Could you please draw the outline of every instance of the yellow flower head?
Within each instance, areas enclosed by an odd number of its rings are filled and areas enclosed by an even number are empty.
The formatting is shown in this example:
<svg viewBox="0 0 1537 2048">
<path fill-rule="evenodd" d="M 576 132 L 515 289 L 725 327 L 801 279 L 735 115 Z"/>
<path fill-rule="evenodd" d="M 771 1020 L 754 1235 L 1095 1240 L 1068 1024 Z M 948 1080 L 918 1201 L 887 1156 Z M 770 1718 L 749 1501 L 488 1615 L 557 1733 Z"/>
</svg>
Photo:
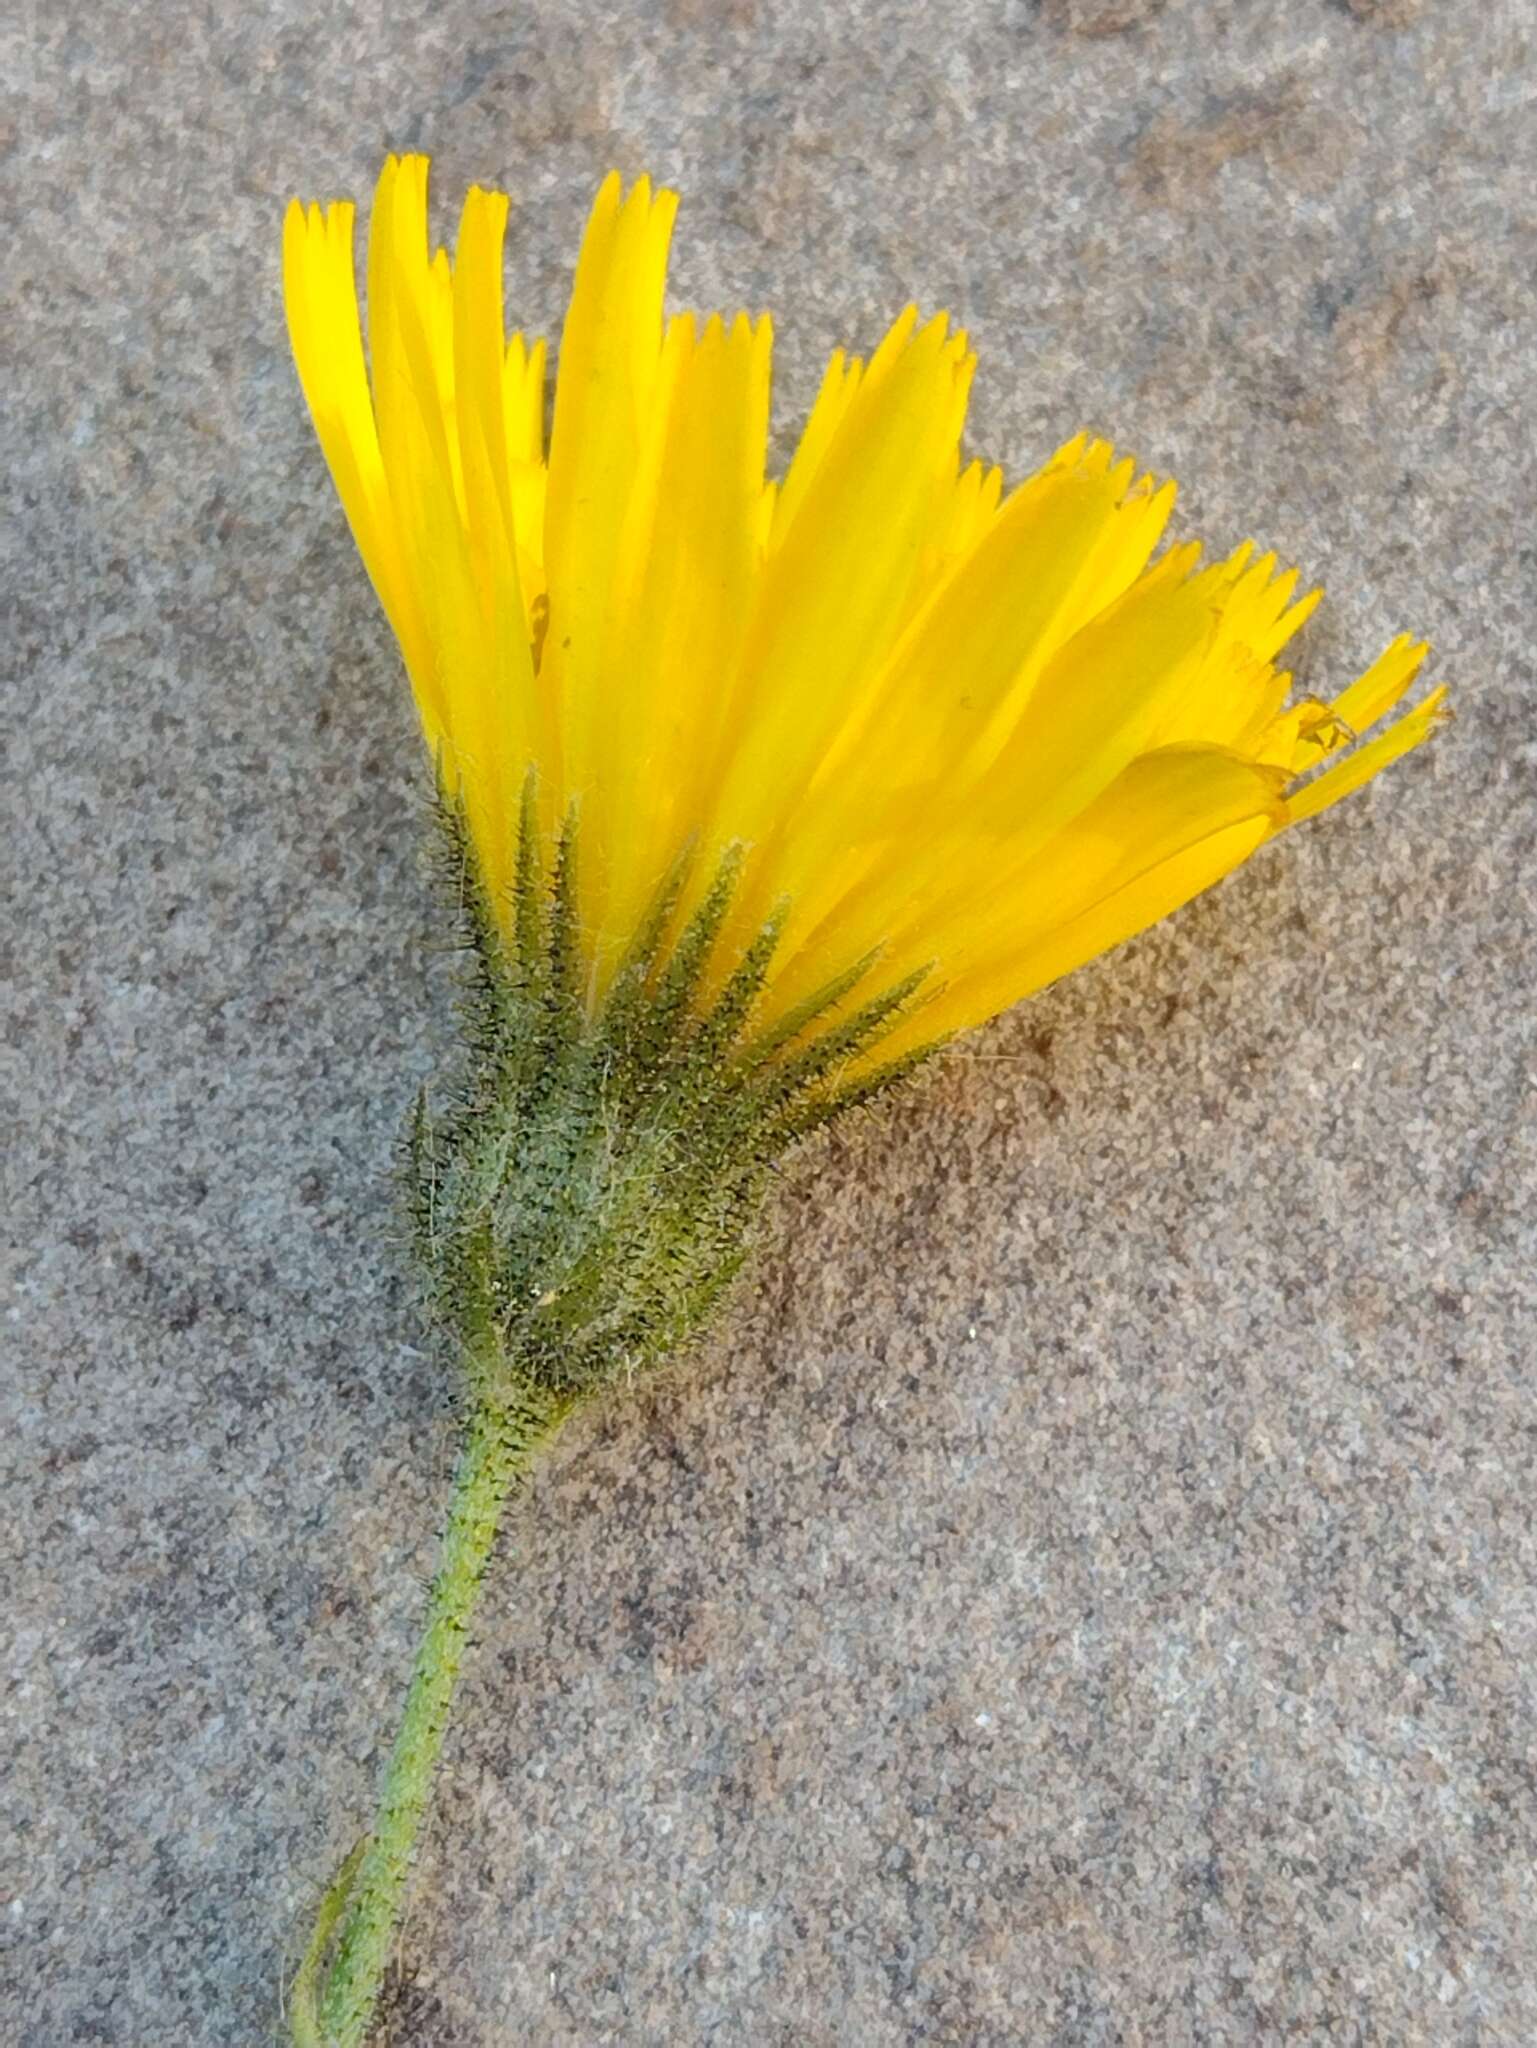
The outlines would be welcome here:
<svg viewBox="0 0 1537 2048">
<path fill-rule="evenodd" d="M 531 768 L 544 832 L 579 818 L 584 1001 L 598 1003 L 664 879 L 693 850 L 681 918 L 734 846 L 742 860 L 715 985 L 771 912 L 783 922 L 758 1014 L 767 1028 L 864 961 L 846 1000 L 928 969 L 924 992 L 879 1048 L 884 1060 L 976 1023 L 1158 919 L 1213 883 L 1289 824 L 1321 811 L 1427 736 L 1443 709 L 1439 689 L 1369 743 L 1349 745 L 1400 701 L 1426 647 L 1403 636 L 1332 703 L 1291 696 L 1280 653 L 1319 599 L 1250 544 L 1206 568 L 1194 543 L 1158 550 L 1175 493 L 1082 434 L 1007 494 L 999 471 L 959 454 L 973 355 L 946 317 L 903 312 L 867 362 L 835 352 L 786 474 L 767 478 L 770 322 L 664 313 L 665 267 L 676 196 L 611 175 L 598 192 L 577 264 L 545 449 L 545 343 L 504 332 L 502 270 L 507 197 L 471 188 L 453 254 L 428 247 L 426 158 L 386 161 L 368 229 L 366 361 L 354 269 L 352 204 L 290 206 L 285 232 L 285 300 L 301 381 L 357 543 L 402 648 L 427 738 L 464 809 L 491 900 L 509 918 L 521 796 Z"/>
</svg>

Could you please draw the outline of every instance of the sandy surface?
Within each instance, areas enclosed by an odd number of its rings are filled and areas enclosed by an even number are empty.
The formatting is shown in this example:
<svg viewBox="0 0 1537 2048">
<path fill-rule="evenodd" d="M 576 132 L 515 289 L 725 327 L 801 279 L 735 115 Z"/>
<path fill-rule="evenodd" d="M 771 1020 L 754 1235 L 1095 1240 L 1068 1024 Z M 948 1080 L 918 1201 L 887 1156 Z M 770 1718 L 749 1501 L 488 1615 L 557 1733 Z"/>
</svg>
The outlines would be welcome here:
<svg viewBox="0 0 1537 2048">
<path fill-rule="evenodd" d="M 387 1177 L 400 1110 L 448 1046 L 447 995 L 416 838 L 424 778 L 403 683 L 298 400 L 277 302 L 279 211 L 291 192 L 365 194 L 386 145 L 430 148 L 445 216 L 471 177 L 517 192 L 508 293 L 536 325 L 557 319 L 584 207 L 611 162 L 679 182 L 678 300 L 773 307 L 783 433 L 836 341 L 869 342 L 910 294 L 963 316 L 982 355 L 971 439 L 1016 474 L 1086 424 L 1185 482 L 1182 531 L 1271 542 L 1330 586 L 1301 655 L 1305 682 L 1339 682 L 1403 625 L 1430 635 L 1462 716 L 1440 744 L 1159 931 L 998 1024 L 921 1095 L 832 1145 L 792 1181 L 743 1316 L 685 1383 L 575 1428 L 541 1477 L 498 1567 L 404 1935 L 387 2039 L 438 2048 L 491 2044 L 1524 2043 L 1537 2038 L 1533 985 L 1536 32 L 1529 0 L 1168 0 L 824 7 L 805 0 L 396 8 L 29 2 L 0 34 L 6 635 L 5 1216 L 13 1253 L 5 1342 L 0 2038 L 32 2048 L 265 2043 L 315 1891 L 360 1825 L 413 1640 L 451 1455 L 452 1391 L 413 1314 Z"/>
</svg>

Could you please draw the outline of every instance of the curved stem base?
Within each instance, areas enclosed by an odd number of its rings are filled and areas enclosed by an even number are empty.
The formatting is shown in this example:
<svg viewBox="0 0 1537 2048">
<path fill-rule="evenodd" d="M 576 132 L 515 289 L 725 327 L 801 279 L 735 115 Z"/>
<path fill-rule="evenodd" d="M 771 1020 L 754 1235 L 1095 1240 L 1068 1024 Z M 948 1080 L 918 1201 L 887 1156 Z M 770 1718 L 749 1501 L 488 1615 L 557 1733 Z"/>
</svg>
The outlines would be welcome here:
<svg viewBox="0 0 1537 2048">
<path fill-rule="evenodd" d="M 572 1403 L 527 1393 L 482 1395 L 469 1420 L 431 1597 L 427 1627 L 419 1647 L 397 1737 L 385 1769 L 373 1830 L 351 1853 L 322 1901 L 308 1950 L 292 1985 L 291 2038 L 295 2048 L 361 2048 L 377 2000 L 406 1885 L 411 1852 L 427 1801 L 467 1640 L 469 1624 L 507 1498 L 566 1418 Z"/>
</svg>

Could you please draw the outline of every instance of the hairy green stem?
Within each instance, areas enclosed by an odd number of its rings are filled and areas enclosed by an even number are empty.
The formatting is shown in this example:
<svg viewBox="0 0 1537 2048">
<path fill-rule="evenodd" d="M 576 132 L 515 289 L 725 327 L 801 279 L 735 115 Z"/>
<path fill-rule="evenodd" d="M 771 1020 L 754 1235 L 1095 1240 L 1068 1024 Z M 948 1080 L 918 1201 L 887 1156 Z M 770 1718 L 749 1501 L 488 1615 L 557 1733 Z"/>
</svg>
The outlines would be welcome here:
<svg viewBox="0 0 1537 2048">
<path fill-rule="evenodd" d="M 361 2048 L 375 2007 L 406 1885 L 411 1851 L 427 1801 L 467 1640 L 469 1624 L 508 1495 L 563 1422 L 573 1403 L 527 1392 L 481 1396 L 469 1420 L 431 1598 L 428 1623 L 418 1651 L 400 1726 L 385 1772 L 373 1830 L 348 1861 L 322 1902 L 312 1942 L 292 1988 L 293 2048 Z"/>
</svg>

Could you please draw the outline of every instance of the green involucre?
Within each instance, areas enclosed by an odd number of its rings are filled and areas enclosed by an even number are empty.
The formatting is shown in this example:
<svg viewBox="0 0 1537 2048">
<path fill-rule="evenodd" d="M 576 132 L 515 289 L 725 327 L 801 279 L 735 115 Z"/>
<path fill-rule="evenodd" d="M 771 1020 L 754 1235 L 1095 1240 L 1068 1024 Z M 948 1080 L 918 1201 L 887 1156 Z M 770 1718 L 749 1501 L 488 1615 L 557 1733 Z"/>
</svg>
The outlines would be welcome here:
<svg viewBox="0 0 1537 2048">
<path fill-rule="evenodd" d="M 779 942 L 782 913 L 765 921 L 710 1001 L 701 995 L 736 894 L 741 856 L 728 850 L 691 917 L 678 922 L 686 859 L 666 878 L 600 1006 L 590 1014 L 575 901 L 579 833 L 573 813 L 551 852 L 541 847 L 530 780 L 522 806 L 514 898 L 505 926 L 487 897 L 461 814 L 448 802 L 439 806 L 449 872 L 468 957 L 463 1007 L 465 1070 L 442 1105 L 419 1098 L 409 1133 L 409 1195 L 417 1248 L 434 1313 L 455 1332 L 472 1367 L 551 1394 L 578 1398 L 651 1369 L 704 1326 L 740 1269 L 769 1178 L 792 1144 L 916 1063 L 846 1079 L 846 1068 L 902 1016 L 925 976 L 915 974 L 850 1009 L 847 998 L 875 963 L 861 960 L 770 1032 L 754 1031 L 753 1016 Z"/>
</svg>

